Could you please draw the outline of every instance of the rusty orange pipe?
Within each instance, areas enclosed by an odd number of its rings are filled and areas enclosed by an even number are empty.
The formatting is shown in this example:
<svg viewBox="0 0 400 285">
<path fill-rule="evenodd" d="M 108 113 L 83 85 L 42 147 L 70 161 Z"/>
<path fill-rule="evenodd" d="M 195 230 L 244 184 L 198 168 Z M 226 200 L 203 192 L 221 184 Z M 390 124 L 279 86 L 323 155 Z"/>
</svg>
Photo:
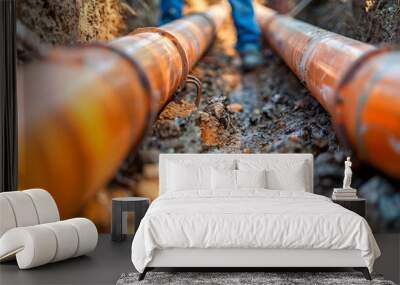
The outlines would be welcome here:
<svg viewBox="0 0 400 285">
<path fill-rule="evenodd" d="M 19 176 L 20 188 L 41 187 L 51 192 L 60 208 L 61 216 L 68 217 L 76 215 L 86 201 L 111 178 L 128 152 L 140 143 L 148 125 L 152 123 L 155 115 L 167 102 L 178 88 L 184 84 L 189 71 L 211 43 L 217 31 L 228 14 L 227 6 L 214 6 L 204 13 L 194 14 L 158 28 L 147 28 L 136 30 L 132 34 L 115 40 L 107 44 L 94 44 L 83 47 L 59 48 L 53 49 L 41 60 L 23 67 L 21 74 L 22 82 L 19 92 L 20 131 L 19 136 Z"/>
<path fill-rule="evenodd" d="M 360 159 L 369 163 L 392 177 L 400 178 L 400 51 L 389 48 L 379 48 L 324 30 L 289 17 L 279 15 L 271 9 L 257 5 L 256 14 L 258 22 L 266 39 L 272 47 L 284 60 L 291 69 L 305 84 L 312 94 L 332 116 L 338 136 L 351 146 Z"/>
</svg>

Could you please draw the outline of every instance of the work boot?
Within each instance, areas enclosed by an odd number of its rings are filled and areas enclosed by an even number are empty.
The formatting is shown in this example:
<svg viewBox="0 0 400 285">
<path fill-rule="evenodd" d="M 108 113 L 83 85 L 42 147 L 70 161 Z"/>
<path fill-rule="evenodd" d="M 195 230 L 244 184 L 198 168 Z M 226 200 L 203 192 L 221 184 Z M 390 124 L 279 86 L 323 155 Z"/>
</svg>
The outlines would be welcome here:
<svg viewBox="0 0 400 285">
<path fill-rule="evenodd" d="M 240 52 L 241 62 L 241 66 L 244 72 L 247 72 L 255 69 L 264 64 L 264 59 L 262 54 L 259 50 L 258 48 L 252 48 L 250 49 L 246 49 Z"/>
</svg>

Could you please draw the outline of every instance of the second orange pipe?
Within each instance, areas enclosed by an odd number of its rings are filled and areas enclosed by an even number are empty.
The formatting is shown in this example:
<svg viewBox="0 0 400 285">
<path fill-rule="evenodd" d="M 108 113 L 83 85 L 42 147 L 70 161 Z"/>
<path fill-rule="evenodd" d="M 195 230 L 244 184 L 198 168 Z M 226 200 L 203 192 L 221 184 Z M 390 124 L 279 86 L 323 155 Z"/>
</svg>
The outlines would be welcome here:
<svg viewBox="0 0 400 285">
<path fill-rule="evenodd" d="M 371 45 L 327 31 L 289 17 L 279 15 L 272 9 L 257 5 L 256 10 L 257 19 L 264 35 L 270 45 L 284 60 L 299 79 L 303 81 L 312 94 L 331 115 L 339 138 L 350 146 L 361 160 L 367 162 L 390 176 L 400 179 L 400 51 L 393 48 L 377 48 Z"/>
</svg>

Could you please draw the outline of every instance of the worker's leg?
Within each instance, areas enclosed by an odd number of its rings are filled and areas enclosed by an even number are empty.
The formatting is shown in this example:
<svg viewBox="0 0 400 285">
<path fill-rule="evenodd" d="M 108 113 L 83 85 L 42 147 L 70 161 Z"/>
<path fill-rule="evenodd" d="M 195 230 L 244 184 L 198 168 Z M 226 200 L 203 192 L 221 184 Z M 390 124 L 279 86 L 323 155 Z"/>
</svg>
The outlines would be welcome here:
<svg viewBox="0 0 400 285">
<path fill-rule="evenodd" d="M 234 23 L 236 28 L 237 36 L 237 41 L 236 48 L 240 55 L 242 63 L 242 67 L 244 71 L 249 71 L 256 68 L 264 63 L 263 57 L 260 51 L 260 30 L 255 20 L 253 7 L 252 0 L 229 0 L 232 7 L 232 14 Z"/>
<path fill-rule="evenodd" d="M 249 49 L 255 49 L 259 50 L 260 46 L 260 30 L 256 22 L 253 9 L 252 0 L 229 0 L 232 8 L 232 14 L 237 33 L 237 40 L 236 49 L 240 52 Z"/>
<path fill-rule="evenodd" d="M 160 12 L 160 17 L 159 24 L 162 25 L 182 17 L 182 11 L 184 3 L 182 2 L 185 0 L 161 0 L 160 7 L 161 11 Z"/>
</svg>

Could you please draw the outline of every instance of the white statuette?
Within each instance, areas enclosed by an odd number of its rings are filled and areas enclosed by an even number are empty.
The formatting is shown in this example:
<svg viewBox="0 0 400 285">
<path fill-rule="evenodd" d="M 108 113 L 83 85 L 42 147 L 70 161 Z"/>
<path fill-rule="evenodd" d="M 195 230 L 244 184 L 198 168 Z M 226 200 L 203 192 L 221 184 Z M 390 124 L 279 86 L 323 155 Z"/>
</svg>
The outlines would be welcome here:
<svg viewBox="0 0 400 285">
<path fill-rule="evenodd" d="M 352 174 L 351 165 L 352 167 L 352 162 L 350 161 L 350 157 L 347 157 L 347 159 L 345 162 L 344 180 L 343 181 L 343 189 L 352 189 L 351 184 Z"/>
</svg>

